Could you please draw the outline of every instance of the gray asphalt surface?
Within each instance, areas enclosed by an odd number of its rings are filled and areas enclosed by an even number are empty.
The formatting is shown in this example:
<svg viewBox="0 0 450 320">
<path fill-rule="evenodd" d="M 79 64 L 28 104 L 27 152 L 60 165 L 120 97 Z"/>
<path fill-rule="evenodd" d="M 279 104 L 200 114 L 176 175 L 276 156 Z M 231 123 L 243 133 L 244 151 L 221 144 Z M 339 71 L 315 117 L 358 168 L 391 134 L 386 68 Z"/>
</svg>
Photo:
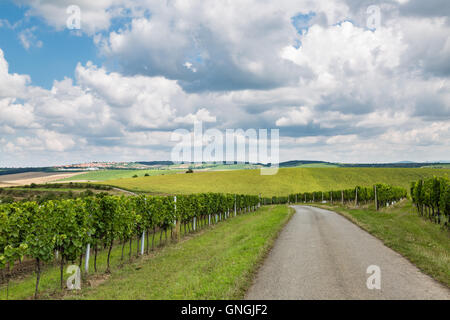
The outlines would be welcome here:
<svg viewBox="0 0 450 320">
<path fill-rule="evenodd" d="M 317 208 L 301 206 L 293 206 L 297 211 L 277 239 L 272 250 L 258 272 L 253 284 L 247 293 L 246 299 L 285 299 L 290 300 L 307 299 L 450 299 L 450 290 L 423 273 L 402 256 L 385 246 L 382 242 L 338 214 L 330 211 Z M 365 272 L 370 265 L 379 266 L 381 271 L 381 289 L 368 290 L 366 282 L 371 275 Z"/>
</svg>

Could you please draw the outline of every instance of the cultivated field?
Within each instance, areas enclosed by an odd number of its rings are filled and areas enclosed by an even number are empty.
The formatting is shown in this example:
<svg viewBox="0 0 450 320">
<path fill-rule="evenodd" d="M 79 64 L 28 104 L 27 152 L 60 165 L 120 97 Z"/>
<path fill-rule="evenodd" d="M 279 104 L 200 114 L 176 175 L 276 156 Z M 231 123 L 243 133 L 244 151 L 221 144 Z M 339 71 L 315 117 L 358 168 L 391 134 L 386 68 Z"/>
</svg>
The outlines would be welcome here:
<svg viewBox="0 0 450 320">
<path fill-rule="evenodd" d="M 179 170 L 101 170 L 97 171 L 90 172 L 69 176 L 59 180 L 59 182 L 67 182 L 71 181 L 76 182 L 88 182 L 113 180 L 117 179 L 128 178 L 132 178 L 135 174 L 139 177 L 144 177 L 146 173 L 150 176 L 162 175 L 166 175 L 173 174 L 179 172 Z"/>
<path fill-rule="evenodd" d="M 132 178 L 135 174 L 139 177 L 143 177 L 147 174 L 149 176 L 167 175 L 179 173 L 185 173 L 192 165 L 187 164 L 185 165 L 174 165 L 168 166 L 162 169 L 134 170 L 102 170 L 89 172 L 61 179 L 60 182 L 90 182 L 103 181 L 127 178 Z M 203 165 L 196 165 L 192 168 L 197 172 L 218 171 L 242 170 L 253 169 L 257 169 L 260 167 L 256 165 L 241 164 L 231 165 L 202 164 Z"/>
<path fill-rule="evenodd" d="M 364 186 L 370 186 L 376 183 L 384 183 L 403 187 L 409 189 L 411 182 L 419 179 L 434 176 L 448 176 L 450 172 L 448 169 L 428 169 L 420 168 L 416 169 L 402 168 L 283 168 L 274 176 L 261 176 L 259 170 L 245 170 L 210 172 L 197 172 L 189 174 L 181 174 L 123 179 L 104 181 L 103 183 L 129 190 L 159 194 L 186 194 L 208 192 L 215 192 L 249 194 L 262 194 L 263 196 L 286 195 L 297 192 L 304 192 L 334 190 L 346 188 L 352 188 L 357 185 Z"/>
<path fill-rule="evenodd" d="M 7 187 L 16 186 L 29 185 L 33 183 L 38 184 L 42 184 L 56 181 L 61 179 L 70 178 L 74 176 L 80 176 L 84 175 L 79 173 L 81 172 L 71 173 L 45 172 L 27 172 L 25 173 L 3 175 L 0 176 L 0 187 Z"/>
</svg>

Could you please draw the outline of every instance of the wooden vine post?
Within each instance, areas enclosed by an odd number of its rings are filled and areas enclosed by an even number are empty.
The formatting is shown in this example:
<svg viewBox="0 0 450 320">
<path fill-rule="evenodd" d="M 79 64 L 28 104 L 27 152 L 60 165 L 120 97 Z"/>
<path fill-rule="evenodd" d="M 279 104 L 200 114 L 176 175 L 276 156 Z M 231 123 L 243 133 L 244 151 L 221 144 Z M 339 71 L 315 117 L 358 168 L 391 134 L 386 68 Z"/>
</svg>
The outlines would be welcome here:
<svg viewBox="0 0 450 320">
<path fill-rule="evenodd" d="M 176 241 L 178 241 L 180 240 L 180 236 L 181 232 L 180 233 L 181 227 L 181 217 L 178 217 L 175 222 L 176 223 L 175 228 L 175 237 Z M 178 197 L 174 196 L 174 204 L 175 215 L 176 217 L 177 206 L 176 208 L 177 198 Z"/>
<path fill-rule="evenodd" d="M 85 272 L 86 274 L 89 273 L 89 268 L 90 252 L 90 243 L 87 244 L 87 245 L 85 257 Z"/>
<path fill-rule="evenodd" d="M 374 193 L 375 205 L 377 212 L 379 208 L 378 207 L 377 193 L 377 189 L 375 184 L 374 187 Z"/>
</svg>

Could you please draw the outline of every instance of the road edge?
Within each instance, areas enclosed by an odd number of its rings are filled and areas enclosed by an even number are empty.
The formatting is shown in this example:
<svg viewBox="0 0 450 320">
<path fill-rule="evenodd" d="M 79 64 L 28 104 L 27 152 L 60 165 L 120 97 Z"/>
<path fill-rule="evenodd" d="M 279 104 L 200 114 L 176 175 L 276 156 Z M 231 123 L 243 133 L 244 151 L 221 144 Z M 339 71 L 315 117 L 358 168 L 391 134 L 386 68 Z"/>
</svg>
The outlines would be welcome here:
<svg viewBox="0 0 450 320">
<path fill-rule="evenodd" d="M 274 246 L 275 242 L 279 237 L 281 233 L 285 228 L 287 224 L 291 221 L 292 217 L 296 214 L 296 210 L 292 206 L 286 205 L 288 212 L 288 216 L 286 220 L 280 226 L 278 231 L 269 239 L 262 255 L 260 256 L 253 269 L 249 274 L 246 280 L 245 285 L 242 291 L 244 294 L 237 298 L 239 300 L 246 300 L 248 291 L 254 283 L 256 276 L 264 263 L 266 259 L 272 250 Z"/>
<path fill-rule="evenodd" d="M 315 207 L 332 212 L 338 214 L 346 219 L 352 223 L 365 232 L 369 234 L 382 242 L 384 246 L 385 246 L 400 255 L 410 263 L 416 267 L 421 273 L 429 277 L 437 283 L 445 288 L 450 289 L 450 286 L 436 278 L 431 274 L 427 272 L 415 263 L 407 256 L 395 249 L 388 245 L 385 240 L 379 237 L 375 234 L 368 230 L 365 224 L 361 223 L 352 216 L 346 212 L 341 212 L 337 210 L 332 210 L 329 207 L 318 204 L 309 204 L 303 206 L 308 206 Z"/>
</svg>

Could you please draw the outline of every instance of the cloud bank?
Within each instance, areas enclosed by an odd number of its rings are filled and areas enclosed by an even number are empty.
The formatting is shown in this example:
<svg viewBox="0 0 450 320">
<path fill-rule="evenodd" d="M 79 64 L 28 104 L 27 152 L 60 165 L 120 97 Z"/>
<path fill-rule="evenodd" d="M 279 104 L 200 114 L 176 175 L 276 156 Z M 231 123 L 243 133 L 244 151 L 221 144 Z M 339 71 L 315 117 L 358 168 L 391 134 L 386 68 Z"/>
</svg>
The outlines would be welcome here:
<svg viewBox="0 0 450 320">
<path fill-rule="evenodd" d="M 91 64 L 77 64 L 74 78 L 55 82 L 50 90 L 33 85 L 28 75 L 12 74 L 0 48 L 0 148 L 2 155 L 0 165 L 40 165 L 93 160 L 145 160 L 168 159 L 173 145 L 170 141 L 171 132 L 178 128 L 192 128 L 193 121 L 200 120 L 221 131 L 227 128 L 280 128 L 280 160 L 315 159 L 348 162 L 371 162 L 408 160 L 431 161 L 450 159 L 450 30 L 448 1 L 353 1 L 281 1 L 265 2 L 248 0 L 234 3 L 227 1 L 129 1 L 125 0 L 69 1 L 20 0 L 15 2 L 28 8 L 27 14 L 40 17 L 57 32 L 62 32 L 66 22 L 64 12 L 69 4 L 77 3 L 82 10 L 82 31 L 91 37 L 105 61 L 114 62 L 114 68 Z M 367 7 L 376 3 L 381 9 L 381 25 L 373 31 L 366 27 Z"/>
</svg>

